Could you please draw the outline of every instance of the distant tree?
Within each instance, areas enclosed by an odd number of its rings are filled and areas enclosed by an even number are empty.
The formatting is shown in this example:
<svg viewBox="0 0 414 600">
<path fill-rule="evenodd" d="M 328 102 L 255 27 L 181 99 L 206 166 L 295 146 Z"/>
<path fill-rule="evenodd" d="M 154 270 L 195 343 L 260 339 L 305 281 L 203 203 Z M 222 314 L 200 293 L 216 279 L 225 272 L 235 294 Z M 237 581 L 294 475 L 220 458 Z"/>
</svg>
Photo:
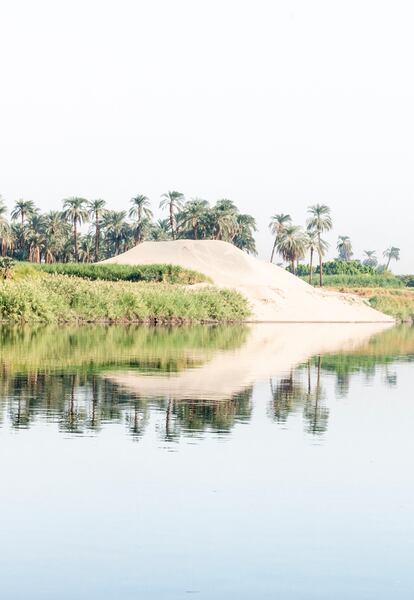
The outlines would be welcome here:
<svg viewBox="0 0 414 600">
<path fill-rule="evenodd" d="M 392 246 L 390 247 L 384 251 L 383 256 L 387 259 L 386 270 L 389 270 L 389 268 L 391 260 L 395 260 L 396 261 L 400 260 L 400 249 L 396 247 Z"/>
<path fill-rule="evenodd" d="M 33 202 L 31 201 L 26 201 L 20 198 L 15 204 L 15 206 L 11 213 L 12 220 L 20 219 L 22 228 L 23 228 L 26 219 L 33 215 L 37 210 Z"/>
<path fill-rule="evenodd" d="M 330 208 L 326 205 L 317 204 L 309 207 L 308 209 L 309 217 L 307 221 L 307 226 L 308 230 L 314 230 L 317 234 L 319 250 L 318 252 L 319 258 L 320 286 L 323 287 L 323 266 L 322 261 L 323 257 L 322 250 L 322 241 L 321 237 L 322 233 L 326 232 L 332 229 L 332 220 L 330 214 Z"/>
<path fill-rule="evenodd" d="M 5 256 L 8 250 L 13 248 L 14 241 L 11 229 L 7 219 L 7 208 L 1 196 L 0 197 L 0 242 L 1 256 Z"/>
<path fill-rule="evenodd" d="M 146 229 L 143 225 L 143 221 L 145 218 L 147 225 L 149 220 L 154 215 L 149 207 L 149 199 L 144 195 L 138 195 L 134 197 L 130 201 L 132 205 L 129 211 L 129 217 L 135 219 L 136 223 L 135 237 L 135 241 L 137 244 L 143 241 L 143 233 Z"/>
<path fill-rule="evenodd" d="M 102 219 L 106 212 L 106 204 L 105 200 L 101 199 L 96 199 L 88 202 L 88 214 L 90 219 L 92 219 L 95 227 L 95 248 L 94 252 L 95 262 L 98 262 L 99 258 L 100 244 L 100 236 L 101 238 L 100 229 Z"/>
<path fill-rule="evenodd" d="M 149 236 L 151 240 L 156 241 L 167 241 L 171 239 L 170 223 L 169 219 L 161 219 L 156 222 L 152 224 L 150 229 Z"/>
<path fill-rule="evenodd" d="M 93 239 L 91 235 L 86 235 L 81 237 L 80 242 L 80 250 L 79 255 L 81 262 L 92 262 L 96 251 L 96 247 Z"/>
<path fill-rule="evenodd" d="M 376 268 L 378 264 L 378 260 L 376 256 L 376 251 L 374 250 L 364 250 L 364 253 L 365 257 L 363 261 L 363 264 L 370 267 L 375 268 Z"/>
<path fill-rule="evenodd" d="M 192 230 L 192 235 L 195 240 L 199 239 L 201 232 L 203 222 L 209 209 L 209 204 L 206 200 L 195 198 L 186 202 L 180 214 L 179 221 L 181 228 L 190 227 Z"/>
<path fill-rule="evenodd" d="M 289 226 L 285 227 L 282 233 L 278 238 L 276 249 L 280 256 L 286 261 L 290 263 L 292 273 L 296 274 L 296 262 L 304 257 L 307 247 L 305 234 L 300 226 L 289 225 Z"/>
<path fill-rule="evenodd" d="M 312 285 L 313 281 L 313 257 L 315 253 L 324 256 L 328 248 L 327 242 L 320 238 L 315 230 L 311 229 L 308 229 L 305 236 L 306 248 L 310 252 L 309 267 L 309 284 Z"/>
<path fill-rule="evenodd" d="M 274 237 L 274 241 L 271 254 L 270 262 L 273 262 L 274 255 L 278 241 L 278 237 L 284 232 L 285 227 L 292 224 L 291 217 L 289 214 L 285 214 L 281 213 L 282 214 L 276 214 L 272 216 L 270 222 L 269 227 Z"/>
<path fill-rule="evenodd" d="M 352 259 L 353 253 L 352 248 L 352 244 L 349 236 L 339 236 L 337 244 L 338 255 L 338 259 L 348 261 Z"/>
<path fill-rule="evenodd" d="M 177 211 L 181 210 L 183 206 L 184 200 L 184 196 L 181 192 L 175 191 L 169 191 L 161 196 L 160 208 L 167 208 L 169 211 L 169 216 L 172 238 L 176 240 L 176 215 Z"/>
<path fill-rule="evenodd" d="M 32 230 L 27 234 L 27 241 L 29 245 L 29 262 L 41 263 L 41 256 L 44 244 L 44 237 L 40 231 Z"/>
<path fill-rule="evenodd" d="M 250 215 L 237 213 L 236 218 L 237 230 L 232 242 L 238 248 L 254 255 L 257 254 L 254 236 L 253 233 L 257 230 L 255 218 Z"/>
<path fill-rule="evenodd" d="M 63 203 L 63 218 L 70 222 L 73 228 L 73 234 L 74 254 L 75 260 L 77 263 L 79 259 L 78 252 L 78 227 L 88 220 L 87 200 L 79 197 L 72 197 L 64 200 Z"/>
<path fill-rule="evenodd" d="M 213 239 L 225 241 L 232 243 L 238 231 L 238 221 L 237 221 L 239 212 L 235 204 L 230 199 L 219 199 L 212 209 L 213 233 L 212 231 Z"/>
<path fill-rule="evenodd" d="M 105 238 L 107 242 L 107 250 L 111 254 L 119 255 L 120 254 L 127 241 L 127 233 L 125 227 L 125 223 L 126 211 L 115 211 L 111 210 L 106 212 L 103 221 L 103 227 L 105 230 Z"/>
</svg>

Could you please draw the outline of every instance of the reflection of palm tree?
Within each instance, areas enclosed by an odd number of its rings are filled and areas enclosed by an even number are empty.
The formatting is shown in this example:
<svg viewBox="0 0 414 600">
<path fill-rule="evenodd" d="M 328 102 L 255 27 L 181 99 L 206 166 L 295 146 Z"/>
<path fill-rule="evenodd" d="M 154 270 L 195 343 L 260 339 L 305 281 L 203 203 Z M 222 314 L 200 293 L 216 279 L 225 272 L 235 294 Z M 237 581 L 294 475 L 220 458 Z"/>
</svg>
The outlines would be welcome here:
<svg viewBox="0 0 414 600">
<path fill-rule="evenodd" d="M 271 394 L 272 398 L 270 414 L 279 423 L 284 423 L 288 420 L 289 415 L 297 411 L 298 407 L 303 403 L 303 399 L 305 394 L 303 386 L 301 382 L 295 381 L 293 372 L 291 370 L 289 377 L 281 378 L 275 386 L 271 378 L 270 381 Z"/>
<path fill-rule="evenodd" d="M 303 412 L 305 420 L 308 422 L 307 432 L 316 435 L 324 433 L 327 430 L 329 411 L 322 403 L 323 399 L 323 391 L 321 385 L 321 356 L 318 356 L 317 363 L 317 377 L 315 389 L 313 393 L 311 391 L 310 370 L 308 364 L 308 392 Z"/>
</svg>

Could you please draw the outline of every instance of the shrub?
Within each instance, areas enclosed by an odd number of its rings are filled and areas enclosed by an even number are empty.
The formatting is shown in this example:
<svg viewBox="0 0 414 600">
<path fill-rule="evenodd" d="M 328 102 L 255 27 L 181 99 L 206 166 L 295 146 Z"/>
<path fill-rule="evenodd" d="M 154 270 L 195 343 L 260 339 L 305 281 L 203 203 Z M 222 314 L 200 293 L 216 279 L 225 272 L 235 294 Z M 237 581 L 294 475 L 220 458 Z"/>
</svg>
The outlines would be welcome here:
<svg viewBox="0 0 414 600">
<path fill-rule="evenodd" d="M 404 283 L 396 276 L 389 274 L 361 274 L 357 275 L 328 275 L 324 276 L 324 285 L 328 287 L 366 287 L 371 288 L 375 287 L 384 288 L 397 288 L 404 287 Z M 318 280 L 314 280 L 316 285 L 319 283 Z"/>
<path fill-rule="evenodd" d="M 85 279 L 94 280 L 144 282 L 163 282 L 175 284 L 193 284 L 203 282 L 212 282 L 209 278 L 202 274 L 176 265 L 162 264 L 137 265 L 99 264 L 81 263 L 55 263 L 51 264 L 32 264 L 35 270 L 50 274 L 74 276 Z"/>
<path fill-rule="evenodd" d="M 245 319 L 250 313 L 247 300 L 236 291 L 209 287 L 195 289 L 167 284 L 120 282 L 115 285 L 106 281 L 88 281 L 80 278 L 57 275 L 45 275 L 44 277 L 24 279 L 16 282 L 6 281 L 0 286 L 0 319 L 7 321 L 38 322 L 70 322 L 74 321 L 93 322 L 204 321 L 239 321 Z"/>
<path fill-rule="evenodd" d="M 5 280 L 7 279 L 11 279 L 14 274 L 15 260 L 9 257 L 0 257 L 0 277 Z"/>
<path fill-rule="evenodd" d="M 403 283 L 406 287 L 414 287 L 414 275 L 399 275 L 401 276 L 397 276 Z"/>
</svg>

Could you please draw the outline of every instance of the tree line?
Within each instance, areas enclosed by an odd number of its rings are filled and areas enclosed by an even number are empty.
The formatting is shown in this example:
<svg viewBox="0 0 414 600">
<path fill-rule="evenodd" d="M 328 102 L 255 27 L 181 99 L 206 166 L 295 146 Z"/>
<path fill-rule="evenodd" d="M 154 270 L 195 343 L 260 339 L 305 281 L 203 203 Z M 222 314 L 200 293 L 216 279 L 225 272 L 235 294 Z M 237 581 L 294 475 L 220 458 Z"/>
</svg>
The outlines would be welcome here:
<svg viewBox="0 0 414 600">
<path fill-rule="evenodd" d="M 137 195 L 131 198 L 128 210 L 109 210 L 104 199 L 87 200 L 81 197 L 72 197 L 62 200 L 62 210 L 43 213 L 30 200 L 17 200 L 8 219 L 6 203 L 0 198 L 0 251 L 2 256 L 10 256 L 18 260 L 28 260 L 32 262 L 92 262 L 119 254 L 146 240 L 209 239 L 226 241 L 247 252 L 256 254 L 254 235 L 257 223 L 251 215 L 241 213 L 232 200 L 220 199 L 212 206 L 205 200 L 197 198 L 186 200 L 185 195 L 177 191 L 169 191 L 161 196 L 160 208 L 166 211 L 168 217 L 155 221 L 148 197 L 144 195 Z M 91 225 L 86 233 L 82 233 L 81 228 L 86 224 Z"/>
<path fill-rule="evenodd" d="M 323 286 L 323 274 L 324 266 L 323 259 L 327 252 L 329 245 L 323 238 L 323 234 L 331 230 L 333 226 L 330 208 L 323 204 L 316 204 L 308 207 L 308 216 L 305 228 L 293 224 L 290 214 L 280 213 L 272 216 L 269 225 L 274 238 L 270 261 L 273 262 L 275 254 L 279 255 L 283 261 L 287 262 L 292 273 L 296 274 L 299 261 L 309 255 L 308 271 L 309 281 L 312 285 L 314 270 L 314 257 L 318 257 L 319 265 L 317 269 L 319 276 L 319 284 Z M 398 261 L 400 257 L 400 249 L 391 245 L 383 253 L 386 263 L 380 265 L 375 250 L 365 250 L 363 260 L 359 262 L 365 266 L 380 273 L 388 270 L 392 260 Z M 353 256 L 352 244 L 349 236 L 339 236 L 337 242 L 338 260 L 345 261 L 351 261 Z"/>
</svg>

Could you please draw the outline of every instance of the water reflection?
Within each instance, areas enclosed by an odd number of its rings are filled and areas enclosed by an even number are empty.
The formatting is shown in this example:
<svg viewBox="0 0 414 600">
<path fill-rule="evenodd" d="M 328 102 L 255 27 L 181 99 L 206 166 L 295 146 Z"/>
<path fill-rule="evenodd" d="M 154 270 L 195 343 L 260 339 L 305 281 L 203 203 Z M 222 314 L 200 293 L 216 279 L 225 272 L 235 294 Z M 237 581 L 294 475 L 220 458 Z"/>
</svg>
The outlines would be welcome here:
<svg viewBox="0 0 414 600">
<path fill-rule="evenodd" d="M 201 437 L 207 432 L 225 436 L 239 423 L 249 423 L 253 412 L 252 398 L 256 382 L 267 381 L 269 385 L 268 418 L 285 428 L 291 415 L 301 415 L 307 435 L 320 435 L 327 431 L 329 420 L 325 382 L 334 377 L 337 398 L 344 398 L 348 395 L 351 378 L 361 373 L 368 379 L 373 377 L 379 365 L 383 367 L 382 375 L 385 385 L 394 387 L 398 384 L 393 362 L 399 357 L 412 361 L 414 354 L 414 329 L 406 327 L 387 328 L 383 326 L 259 325 L 255 326 L 204 326 L 180 328 L 122 327 L 102 327 L 23 329 L 2 329 L 1 334 L 0 427 L 26 429 L 37 424 L 55 424 L 61 432 L 71 435 L 94 435 L 110 424 L 119 424 L 134 440 L 142 439 L 152 422 L 161 440 L 171 442 L 184 438 Z"/>
</svg>

